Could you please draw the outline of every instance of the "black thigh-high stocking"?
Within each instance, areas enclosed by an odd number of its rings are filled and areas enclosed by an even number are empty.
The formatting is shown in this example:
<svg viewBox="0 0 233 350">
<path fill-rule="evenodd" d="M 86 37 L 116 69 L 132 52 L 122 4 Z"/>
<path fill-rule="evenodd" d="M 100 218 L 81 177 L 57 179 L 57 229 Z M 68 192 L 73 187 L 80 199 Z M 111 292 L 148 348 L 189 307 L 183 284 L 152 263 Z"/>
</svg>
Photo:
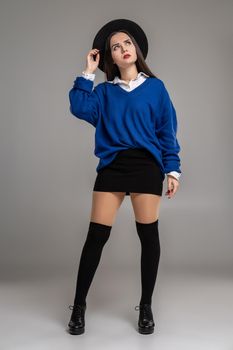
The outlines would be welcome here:
<svg viewBox="0 0 233 350">
<path fill-rule="evenodd" d="M 108 239 L 109 238 L 112 226 L 102 224 L 90 221 L 89 228 L 86 240 L 81 254 L 78 272 L 76 285 L 76 289 L 74 301 L 74 304 L 86 305 L 86 297 L 90 286 L 94 276 L 96 270 L 99 264 L 102 253 L 103 248 Z"/>
<path fill-rule="evenodd" d="M 160 246 L 158 226 L 158 219 L 151 223 L 140 223 L 136 221 L 136 226 L 138 235 L 140 239 L 141 245 L 141 282 L 142 292 L 141 297 L 140 304 L 144 303 L 151 304 L 152 300 L 152 296 L 156 280 L 160 256 Z"/>
</svg>

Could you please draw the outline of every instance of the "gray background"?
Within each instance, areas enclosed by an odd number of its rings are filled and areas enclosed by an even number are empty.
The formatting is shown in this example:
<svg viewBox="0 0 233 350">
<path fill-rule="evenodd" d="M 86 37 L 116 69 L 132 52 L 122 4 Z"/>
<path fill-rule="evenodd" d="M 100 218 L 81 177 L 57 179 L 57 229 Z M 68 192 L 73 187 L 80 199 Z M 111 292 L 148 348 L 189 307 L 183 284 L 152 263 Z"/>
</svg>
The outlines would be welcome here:
<svg viewBox="0 0 233 350">
<path fill-rule="evenodd" d="M 1 122 L 0 134 L 1 244 L 2 315 L 5 328 L 2 339 L 5 349 L 46 349 L 51 347 L 72 348 L 80 338 L 72 338 L 63 331 L 69 317 L 67 305 L 72 303 L 79 257 L 86 237 L 91 208 L 92 192 L 98 161 L 94 154 L 94 127 L 70 114 L 68 93 L 76 76 L 80 75 L 86 64 L 86 55 L 91 48 L 94 36 L 100 27 L 112 19 L 121 18 L 131 19 L 141 25 L 148 37 L 149 49 L 146 61 L 151 69 L 166 85 L 177 112 L 182 176 L 179 189 L 173 199 L 168 200 L 165 195 L 167 184 L 165 179 L 159 221 L 161 256 L 157 285 L 153 299 L 158 312 L 158 335 L 150 337 L 151 346 L 156 344 L 158 349 L 169 349 L 176 344 L 181 349 L 233 349 L 233 341 L 230 334 L 233 323 L 231 302 L 233 257 L 232 252 L 232 211 L 230 202 L 232 166 L 232 93 L 233 89 L 232 68 L 233 1 L 208 0 L 110 1 L 0 0 L 0 27 L 1 53 L 0 66 L 1 88 L 0 94 Z M 131 202 L 128 195 L 119 210 L 89 294 L 89 334 L 97 337 L 95 345 L 106 335 L 106 316 L 109 329 L 105 347 L 135 346 L 135 338 L 139 348 L 144 345 L 144 338 L 129 328 L 136 318 L 127 311 L 137 305 L 140 294 L 140 245 L 136 230 Z M 12 319 L 22 325 L 13 341 L 10 336 L 9 323 Z M 95 84 L 104 81 L 104 74 L 97 68 Z M 125 329 L 125 340 L 132 331 L 132 342 L 119 343 Z M 31 325 L 31 343 L 26 330 Z M 83 345 L 90 346 L 88 335 Z"/>
</svg>

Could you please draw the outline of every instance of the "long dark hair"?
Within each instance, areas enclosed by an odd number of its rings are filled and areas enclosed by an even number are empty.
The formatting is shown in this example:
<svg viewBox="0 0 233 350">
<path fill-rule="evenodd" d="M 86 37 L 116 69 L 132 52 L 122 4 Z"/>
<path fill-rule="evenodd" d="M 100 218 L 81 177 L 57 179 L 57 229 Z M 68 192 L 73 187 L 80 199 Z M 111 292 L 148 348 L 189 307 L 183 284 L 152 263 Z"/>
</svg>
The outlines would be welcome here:
<svg viewBox="0 0 233 350">
<path fill-rule="evenodd" d="M 142 53 L 136 41 L 132 35 L 126 30 L 122 29 L 111 33 L 108 37 L 106 41 L 105 47 L 104 58 L 104 71 L 106 76 L 106 80 L 112 80 L 117 76 L 121 77 L 120 71 L 117 65 L 113 63 L 111 52 L 110 41 L 111 37 L 115 34 L 119 32 L 123 32 L 127 34 L 131 39 L 136 49 L 137 59 L 135 63 L 137 68 L 138 72 L 142 71 L 151 77 L 156 77 L 151 71 L 145 61 Z"/>
</svg>

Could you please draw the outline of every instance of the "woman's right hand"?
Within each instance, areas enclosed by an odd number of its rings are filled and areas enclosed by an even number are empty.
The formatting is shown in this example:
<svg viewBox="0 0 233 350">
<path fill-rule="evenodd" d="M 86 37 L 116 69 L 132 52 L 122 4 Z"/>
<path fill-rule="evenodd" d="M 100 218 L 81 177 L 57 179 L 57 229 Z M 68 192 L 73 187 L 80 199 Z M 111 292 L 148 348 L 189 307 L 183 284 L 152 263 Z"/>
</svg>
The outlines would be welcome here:
<svg viewBox="0 0 233 350">
<path fill-rule="evenodd" d="M 86 67 L 85 72 L 88 73 L 95 73 L 93 72 L 97 69 L 99 62 L 100 57 L 99 50 L 100 49 L 91 49 L 88 53 L 87 57 L 86 58 Z M 95 60 L 96 58 L 95 62 L 93 56 L 96 55 Z"/>
</svg>

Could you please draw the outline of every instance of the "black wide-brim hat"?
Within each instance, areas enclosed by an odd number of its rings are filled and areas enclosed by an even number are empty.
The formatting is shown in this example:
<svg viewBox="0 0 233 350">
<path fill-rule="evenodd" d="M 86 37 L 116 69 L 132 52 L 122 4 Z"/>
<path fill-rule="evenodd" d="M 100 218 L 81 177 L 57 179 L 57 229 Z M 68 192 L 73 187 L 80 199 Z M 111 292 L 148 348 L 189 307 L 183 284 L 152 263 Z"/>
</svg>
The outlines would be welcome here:
<svg viewBox="0 0 233 350">
<path fill-rule="evenodd" d="M 108 37 L 112 32 L 117 31 L 123 29 L 127 30 L 135 39 L 142 52 L 144 59 L 146 58 L 148 51 L 148 41 L 146 35 L 140 26 L 136 23 L 130 20 L 126 19 L 115 19 L 105 24 L 97 33 L 95 37 L 93 42 L 92 49 L 96 48 L 100 50 L 100 58 L 98 68 L 104 72 L 104 57 L 105 47 L 106 41 Z"/>
</svg>

